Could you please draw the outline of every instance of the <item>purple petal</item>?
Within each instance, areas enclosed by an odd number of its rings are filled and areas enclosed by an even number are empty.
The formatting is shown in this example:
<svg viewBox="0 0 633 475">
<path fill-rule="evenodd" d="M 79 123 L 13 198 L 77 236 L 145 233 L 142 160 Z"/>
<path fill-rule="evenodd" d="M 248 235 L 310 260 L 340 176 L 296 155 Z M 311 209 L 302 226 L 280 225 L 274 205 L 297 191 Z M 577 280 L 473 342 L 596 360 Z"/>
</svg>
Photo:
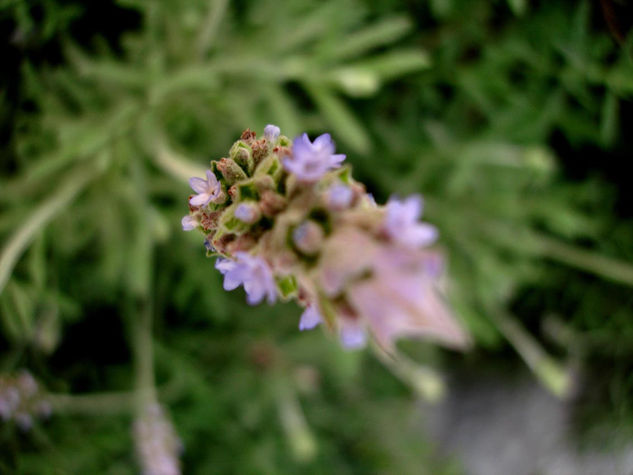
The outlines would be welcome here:
<svg viewBox="0 0 633 475">
<path fill-rule="evenodd" d="M 212 197 L 208 194 L 206 193 L 202 193 L 192 197 L 189 201 L 189 203 L 193 206 L 202 207 L 200 206 L 205 206 L 210 202 L 211 198 Z"/>
<path fill-rule="evenodd" d="M 322 318 L 315 304 L 308 306 L 302 314 L 300 319 L 299 326 L 300 331 L 308 330 L 312 329 L 321 323 L 323 319 Z"/>
<path fill-rule="evenodd" d="M 330 153 L 334 151 L 334 144 L 329 133 L 325 133 L 316 138 L 313 143 L 313 147 L 320 149 L 330 149 Z"/>
<path fill-rule="evenodd" d="M 189 179 L 189 184 L 192 189 L 197 193 L 203 193 L 207 192 L 207 181 L 202 178 L 194 177 L 193 177 Z"/>
<path fill-rule="evenodd" d="M 331 155 L 330 164 L 331 168 L 336 168 L 340 166 L 343 161 L 345 160 L 346 156 L 345 154 L 333 154 L 335 155 Z"/>
<path fill-rule="evenodd" d="M 182 228 L 185 231 L 190 231 L 194 229 L 195 229 L 198 224 L 197 220 L 193 217 L 191 215 L 187 215 L 182 218 L 181 222 Z"/>
<path fill-rule="evenodd" d="M 215 175 L 209 170 L 206 171 L 207 181 L 207 190 L 204 190 L 210 193 L 214 193 L 218 187 L 219 183 Z"/>
<path fill-rule="evenodd" d="M 356 321 L 350 320 L 342 317 L 340 320 L 341 327 L 340 328 L 340 336 L 341 342 L 344 348 L 351 350 L 363 348 L 366 344 L 366 330 Z"/>
<path fill-rule="evenodd" d="M 351 204 L 354 197 L 354 194 L 351 188 L 345 185 L 341 184 L 336 184 L 331 187 L 328 191 L 327 196 L 327 202 L 330 207 L 336 210 L 341 210 L 349 207 Z"/>
<path fill-rule="evenodd" d="M 280 128 L 272 124 L 268 124 L 264 129 L 264 135 L 267 140 L 271 142 L 275 142 L 278 138 L 280 134 Z"/>
</svg>

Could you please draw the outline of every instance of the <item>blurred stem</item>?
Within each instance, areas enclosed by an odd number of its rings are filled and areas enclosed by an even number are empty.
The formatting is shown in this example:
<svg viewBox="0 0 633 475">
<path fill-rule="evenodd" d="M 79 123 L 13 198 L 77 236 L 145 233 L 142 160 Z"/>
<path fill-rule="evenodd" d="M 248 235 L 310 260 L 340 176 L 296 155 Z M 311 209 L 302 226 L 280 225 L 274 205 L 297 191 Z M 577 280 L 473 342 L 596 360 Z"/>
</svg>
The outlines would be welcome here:
<svg viewBox="0 0 633 475">
<path fill-rule="evenodd" d="M 134 404 L 135 397 L 134 393 L 128 392 L 113 392 L 109 393 L 104 393 L 84 395 L 48 394 L 46 400 L 51 403 L 53 413 L 78 414 L 98 414 L 105 413 L 109 415 L 115 413 L 128 413 L 132 411 Z"/>
<path fill-rule="evenodd" d="M 286 434 L 286 438 L 291 448 L 292 453 L 295 459 L 300 462 L 307 462 L 313 459 L 316 454 L 317 448 L 317 443 L 313 434 L 309 426 L 306 421 L 295 391 L 288 380 L 280 376 L 275 378 L 276 396 L 280 419 L 283 428 Z"/>
<path fill-rule="evenodd" d="M 136 379 L 135 384 L 137 396 L 137 403 L 140 409 L 156 399 L 156 390 L 154 380 L 154 371 L 152 341 L 152 309 L 147 299 L 142 299 L 134 303 L 137 310 L 133 316 L 133 342 L 134 362 Z"/>
<path fill-rule="evenodd" d="M 205 176 L 205 169 L 201 166 L 194 162 L 190 161 L 179 155 L 168 147 L 164 141 L 160 141 L 155 147 L 155 153 L 152 157 L 157 166 L 166 173 L 176 179 L 187 183 L 190 178 L 196 176 Z"/>
<path fill-rule="evenodd" d="M 104 168 L 102 160 L 98 160 L 96 164 L 79 168 L 69 174 L 64 182 L 36 208 L 34 212 L 27 217 L 12 235 L 0 253 L 0 292 L 1 294 L 19 258 L 35 237 L 53 218 L 70 204 L 79 192 L 99 174 Z"/>
<path fill-rule="evenodd" d="M 563 398 L 569 395 L 572 388 L 573 382 L 572 376 L 569 370 L 563 367 L 541 347 L 537 341 L 511 316 L 500 312 L 490 312 L 491 317 L 499 329 L 546 388 L 559 398 Z"/>
<path fill-rule="evenodd" d="M 431 403 L 436 402 L 442 398 L 445 392 L 445 385 L 443 379 L 435 370 L 417 363 L 398 352 L 388 353 L 376 344 L 372 343 L 371 348 L 373 352 L 380 361 L 397 377 L 407 385 L 413 388 L 422 398 Z"/>
<path fill-rule="evenodd" d="M 209 7 L 208 12 L 203 22 L 196 45 L 198 58 L 202 60 L 212 45 L 214 38 L 216 37 L 219 26 L 225 14 L 228 0 L 211 0 L 209 3 Z"/>
<path fill-rule="evenodd" d="M 592 252 L 566 243 L 544 235 L 535 233 L 533 237 L 539 246 L 543 254 L 550 258 L 581 270 L 589 272 L 611 281 L 630 286 L 633 286 L 633 265 Z"/>
</svg>

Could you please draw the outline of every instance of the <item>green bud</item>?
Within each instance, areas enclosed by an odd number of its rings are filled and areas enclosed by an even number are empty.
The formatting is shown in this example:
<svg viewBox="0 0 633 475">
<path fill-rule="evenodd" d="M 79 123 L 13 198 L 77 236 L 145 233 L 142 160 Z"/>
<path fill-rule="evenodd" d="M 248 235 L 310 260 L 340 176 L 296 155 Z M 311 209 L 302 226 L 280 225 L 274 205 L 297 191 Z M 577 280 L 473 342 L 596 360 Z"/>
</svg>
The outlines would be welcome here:
<svg viewBox="0 0 633 475">
<path fill-rule="evenodd" d="M 255 163 L 253 157 L 253 152 L 251 147 L 243 141 L 240 140 L 234 143 L 229 153 L 230 158 L 234 160 L 238 164 L 250 175 L 253 171 L 255 167 Z"/>
<path fill-rule="evenodd" d="M 260 162 L 255 171 L 254 176 L 256 177 L 268 175 L 272 177 L 275 183 L 278 183 L 283 171 L 279 158 L 274 154 L 269 155 Z"/>
<path fill-rule="evenodd" d="M 227 184 L 231 185 L 239 181 L 244 180 L 248 178 L 246 174 L 242 168 L 232 159 L 225 158 L 221 158 L 216 164 L 217 169 L 219 170 Z"/>
</svg>

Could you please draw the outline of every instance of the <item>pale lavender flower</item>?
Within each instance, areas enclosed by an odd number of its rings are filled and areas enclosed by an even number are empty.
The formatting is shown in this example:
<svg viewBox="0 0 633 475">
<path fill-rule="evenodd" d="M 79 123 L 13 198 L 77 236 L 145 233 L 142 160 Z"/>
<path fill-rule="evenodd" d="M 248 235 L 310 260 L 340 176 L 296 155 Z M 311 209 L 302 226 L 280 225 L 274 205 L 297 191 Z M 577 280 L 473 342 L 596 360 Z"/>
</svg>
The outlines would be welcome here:
<svg viewBox="0 0 633 475">
<path fill-rule="evenodd" d="M 348 208 L 351 204 L 353 200 L 354 196 L 352 189 L 348 186 L 339 183 L 332 186 L 328 189 L 327 194 L 327 203 L 330 208 L 336 210 L 342 210 Z"/>
<path fill-rule="evenodd" d="M 50 408 L 50 404 L 45 398 L 41 391 L 37 382 L 30 373 L 26 371 L 22 371 L 18 376 L 0 376 L 0 419 L 6 421 L 13 420 L 21 429 L 26 431 L 33 426 L 33 416 L 46 416 L 50 414 L 50 409 L 46 414 L 44 409 L 47 404 Z"/>
<path fill-rule="evenodd" d="M 258 256 L 253 256 L 245 252 L 237 252 L 235 255 L 235 260 L 220 258 L 216 261 L 215 267 L 224 275 L 224 289 L 228 291 L 233 290 L 240 285 L 243 285 L 247 295 L 247 302 L 252 305 L 260 303 L 265 297 L 268 303 L 273 303 L 276 299 L 277 293 L 277 289 L 272 271 L 264 259 Z"/>
<path fill-rule="evenodd" d="M 187 215 L 182 218 L 181 222 L 182 228 L 185 231 L 190 231 L 195 229 L 198 225 L 198 220 L 194 218 L 194 217 L 190 215 Z"/>
<path fill-rule="evenodd" d="M 192 189 L 198 194 L 192 197 L 189 202 L 192 206 L 205 207 L 212 201 L 220 196 L 221 192 L 221 187 L 215 175 L 210 170 L 206 170 L 206 179 L 195 177 L 190 178 L 189 183 Z"/>
<path fill-rule="evenodd" d="M 292 156 L 284 158 L 283 163 L 284 167 L 301 181 L 312 182 L 319 180 L 327 171 L 339 167 L 346 156 L 342 154 L 334 154 L 335 148 L 334 144 L 329 134 L 324 134 L 316 138 L 314 142 L 310 142 L 308 135 L 304 134 L 296 138 L 293 143 Z"/>
<path fill-rule="evenodd" d="M 454 347 L 463 347 L 468 345 L 468 339 L 439 293 L 437 287 L 436 267 L 438 260 L 434 253 L 423 251 L 412 251 L 402 248 L 386 247 L 376 257 L 372 276 L 357 282 L 349 287 L 347 294 L 348 300 L 354 310 L 365 320 L 379 344 L 389 349 L 399 337 L 428 336 Z"/>
<path fill-rule="evenodd" d="M 171 423 L 158 403 L 154 403 L 146 406 L 140 416 L 135 420 L 133 430 L 137 454 L 142 470 L 143 475 L 177 475 L 181 474 L 179 455 L 182 450 L 182 445 Z"/>
<path fill-rule="evenodd" d="M 259 220 L 261 216 L 261 213 L 257 204 L 253 202 L 249 203 L 240 203 L 235 210 L 234 214 L 236 218 L 245 223 L 251 224 Z"/>
<path fill-rule="evenodd" d="M 299 331 L 309 330 L 313 329 L 323 321 L 321 316 L 316 305 L 312 304 L 307 307 L 302 314 L 300 319 L 299 326 Z"/>
<path fill-rule="evenodd" d="M 292 238 L 295 245 L 299 250 L 307 255 L 315 254 L 321 247 L 324 237 L 324 232 L 322 226 L 311 220 L 307 220 L 295 228 L 292 234 Z"/>
<path fill-rule="evenodd" d="M 339 334 L 341 343 L 345 349 L 353 350 L 365 347 L 367 340 L 367 336 L 366 331 L 361 322 L 357 319 L 353 319 L 341 317 L 339 320 Z"/>
<path fill-rule="evenodd" d="M 391 198 L 387 204 L 386 209 L 386 213 L 383 227 L 388 236 L 396 242 L 402 245 L 412 248 L 418 248 L 432 244 L 437 238 L 438 233 L 435 227 L 427 223 L 423 223 L 418 221 L 421 216 L 423 204 L 422 199 L 419 195 L 414 195 L 402 200 Z"/>
<path fill-rule="evenodd" d="M 266 139 L 270 142 L 276 142 L 280 134 L 280 128 L 272 124 L 268 124 L 264 129 L 264 135 Z"/>
</svg>

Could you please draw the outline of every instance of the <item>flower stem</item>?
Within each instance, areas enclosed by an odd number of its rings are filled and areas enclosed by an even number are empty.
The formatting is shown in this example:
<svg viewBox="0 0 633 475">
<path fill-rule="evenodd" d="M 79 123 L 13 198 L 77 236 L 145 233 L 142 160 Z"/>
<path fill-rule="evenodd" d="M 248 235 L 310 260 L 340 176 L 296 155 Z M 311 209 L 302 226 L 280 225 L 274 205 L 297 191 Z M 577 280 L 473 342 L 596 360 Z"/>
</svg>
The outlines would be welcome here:
<svg viewBox="0 0 633 475">
<path fill-rule="evenodd" d="M 571 372 L 548 354 L 530 334 L 522 327 L 518 321 L 511 316 L 506 314 L 491 312 L 491 315 L 498 328 L 513 346 L 528 366 L 538 378 L 544 386 L 556 396 L 560 398 L 565 398 L 570 394 L 574 383 Z"/>
<path fill-rule="evenodd" d="M 21 226 L 16 229 L 0 253 L 0 292 L 1 294 L 17 262 L 24 251 L 30 244 L 38 233 L 59 213 L 64 210 L 83 189 L 102 171 L 104 167 L 92 165 L 79 168 L 68 175 L 66 180 L 59 186 L 57 190 L 38 206 L 33 213 L 24 220 Z"/>
<path fill-rule="evenodd" d="M 540 247 L 542 253 L 550 258 L 584 271 L 590 272 L 608 280 L 633 287 L 633 265 L 589 251 L 574 246 L 544 235 L 535 233 L 534 238 Z"/>
</svg>

